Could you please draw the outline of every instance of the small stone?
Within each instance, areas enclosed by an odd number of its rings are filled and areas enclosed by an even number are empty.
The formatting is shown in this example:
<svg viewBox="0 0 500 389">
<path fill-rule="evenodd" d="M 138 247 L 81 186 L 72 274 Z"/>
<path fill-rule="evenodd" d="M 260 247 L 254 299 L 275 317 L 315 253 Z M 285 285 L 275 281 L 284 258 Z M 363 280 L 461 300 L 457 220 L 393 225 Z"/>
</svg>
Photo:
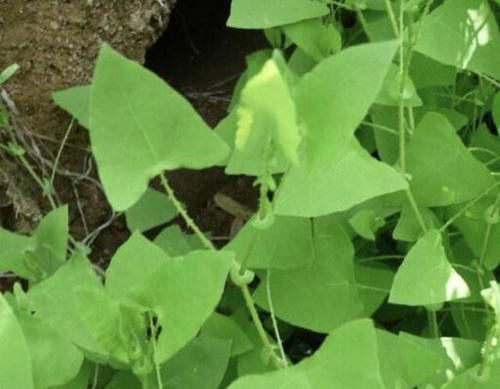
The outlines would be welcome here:
<svg viewBox="0 0 500 389">
<path fill-rule="evenodd" d="M 52 20 L 49 24 L 50 28 L 53 28 L 51 29 L 57 30 L 59 28 L 59 24 L 57 22 L 53 21 Z"/>
</svg>

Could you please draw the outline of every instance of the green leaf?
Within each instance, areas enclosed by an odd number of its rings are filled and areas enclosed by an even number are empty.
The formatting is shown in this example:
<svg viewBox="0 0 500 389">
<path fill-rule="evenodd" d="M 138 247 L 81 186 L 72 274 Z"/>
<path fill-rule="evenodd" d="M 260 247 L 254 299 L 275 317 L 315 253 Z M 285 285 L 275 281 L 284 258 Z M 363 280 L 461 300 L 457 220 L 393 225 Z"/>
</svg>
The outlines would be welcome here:
<svg viewBox="0 0 500 389">
<path fill-rule="evenodd" d="M 139 200 L 139 201 L 125 212 L 128 227 L 130 231 L 138 230 L 139 231 L 146 231 L 161 224 L 171 221 L 177 214 L 177 210 L 166 194 L 152 189 L 148 189 Z"/>
<path fill-rule="evenodd" d="M 340 226 L 336 224 L 333 228 L 331 235 L 322 234 L 315 237 L 315 260 L 311 263 L 295 269 L 287 270 L 272 270 L 262 281 L 254 295 L 256 302 L 268 310 L 269 304 L 267 285 L 268 281 L 273 308 L 277 317 L 292 324 L 318 332 L 327 333 L 339 326 L 349 321 L 363 316 L 363 308 L 358 295 L 354 277 L 353 254 L 353 247 L 347 235 Z"/>
<path fill-rule="evenodd" d="M 448 301 L 467 297 L 471 294 L 466 283 L 450 264 L 446 256 L 439 231 L 430 229 L 410 250 L 396 273 L 389 298 L 389 303 L 413 306 L 439 304 Z"/>
<path fill-rule="evenodd" d="M 133 205 L 147 189 L 148 181 L 165 170 L 184 168 L 199 169 L 212 166 L 224 160 L 229 150 L 226 144 L 212 132 L 185 99 L 167 85 L 158 77 L 136 63 L 125 58 L 105 44 L 101 48 L 98 58 L 91 88 L 90 105 L 90 135 L 93 152 L 97 162 L 100 177 L 109 201 L 115 210 L 122 211 Z M 125 183 L 127 190 L 122 190 Z"/>
<path fill-rule="evenodd" d="M 376 104 L 391 106 L 398 106 L 400 97 L 400 74 L 399 65 L 391 64 L 388 72 L 385 78 L 383 86 L 376 100 Z M 405 84 L 403 93 L 405 106 L 412 107 L 417 107 L 422 105 L 422 101 L 418 95 L 413 81 L 409 78 L 407 78 Z"/>
<path fill-rule="evenodd" d="M 68 208 L 67 206 L 63 206 L 49 212 L 40 222 L 33 236 L 40 246 L 51 250 L 57 260 L 63 263 L 66 259 L 67 244 L 69 237 L 69 231 Z"/>
<path fill-rule="evenodd" d="M 427 16 L 423 20 L 416 46 L 416 50 L 442 63 L 455 66 L 461 69 L 466 69 L 485 74 L 500 80 L 500 58 L 497 54 L 500 50 L 500 42 L 497 23 L 486 0 L 456 0 L 452 2 L 446 1 Z"/>
<path fill-rule="evenodd" d="M 22 277 L 32 281 L 39 281 L 54 273 L 64 262 L 66 258 L 67 241 L 69 236 L 68 223 L 68 208 L 65 206 L 56 209 L 48 213 L 40 222 L 32 237 L 15 234 L 0 228 L 0 240 L 1 244 L 0 253 L 0 271 L 11 271 Z"/>
<path fill-rule="evenodd" d="M 264 0 L 233 0 L 231 4 L 231 12 L 226 26 L 237 28 L 248 29 L 263 29 L 297 22 L 303 20 L 323 16 L 329 13 L 329 8 L 323 4 L 309 0 L 287 0 L 287 2 L 271 2 Z"/>
<path fill-rule="evenodd" d="M 384 43 L 366 44 L 349 48 L 323 61 L 309 73 L 304 76 L 296 87 L 296 102 L 298 115 L 306 131 L 304 136 L 305 160 L 309 168 L 314 168 L 317 162 L 327 163 L 333 160 L 349 146 L 356 129 L 379 93 L 397 47 L 396 42 L 382 42 Z"/>
<path fill-rule="evenodd" d="M 2 357 L 0 357 L 0 387 L 4 388 L 31 389 L 35 388 L 32 377 L 32 367 L 30 357 L 30 352 L 25 337 L 18 321 L 11 308 L 6 301 L 2 294 L 0 294 L 0 341 L 2 353 Z"/>
<path fill-rule="evenodd" d="M 182 256 L 187 254 L 194 248 L 190 241 L 190 237 L 183 233 L 178 225 L 173 225 L 164 229 L 158 234 L 154 240 L 154 243 L 165 251 L 169 255 L 173 257 L 176 256 Z"/>
<path fill-rule="evenodd" d="M 409 202 L 405 202 L 402 207 L 400 216 L 397 224 L 393 232 L 393 239 L 401 241 L 412 242 L 416 241 L 424 234 L 422 225 L 421 225 L 413 208 Z M 437 227 L 437 220 L 432 211 L 424 207 L 418 207 L 419 214 L 420 214 L 426 227 Z"/>
<path fill-rule="evenodd" d="M 351 226 L 357 234 L 364 238 L 368 240 L 375 240 L 375 234 L 379 228 L 383 227 L 385 223 L 384 219 L 379 217 L 373 209 L 362 209 L 353 215 L 349 220 Z"/>
<path fill-rule="evenodd" d="M 498 203 L 498 198 L 500 194 L 493 192 L 493 193 L 480 199 L 469 207 L 466 212 L 456 219 L 453 223 L 462 234 L 470 248 L 477 258 L 481 258 L 481 262 L 487 269 L 494 270 L 500 263 L 500 245 L 498 244 L 500 237 L 500 223 L 488 223 L 486 217 L 488 211 L 492 211 Z M 450 208 L 448 213 L 450 217 L 461 211 L 463 205 Z"/>
<path fill-rule="evenodd" d="M 364 319 L 350 322 L 337 329 L 327 337 L 318 351 L 311 357 L 305 359 L 295 366 L 265 374 L 255 375 L 248 375 L 240 378 L 231 385 L 228 389 L 281 389 L 292 387 L 296 389 L 377 389 L 392 388 L 411 389 L 436 373 L 439 366 L 439 359 L 433 354 L 415 344 L 391 334 L 375 329 L 371 321 Z"/>
<path fill-rule="evenodd" d="M 324 23 L 321 19 L 317 18 L 286 25 L 282 28 L 284 32 L 290 40 L 306 54 L 316 61 L 319 62 L 327 57 L 340 51 L 341 45 L 341 36 L 333 24 L 329 23 Z"/>
<path fill-rule="evenodd" d="M 458 375 L 475 364 L 479 362 L 481 345 L 479 342 L 458 338 L 453 338 L 445 337 L 438 339 L 428 339 L 405 333 L 401 333 L 400 337 L 427 349 L 431 352 L 439 356 L 441 361 L 440 363 L 442 367 L 437 374 L 432 377 L 426 382 L 421 384 L 424 388 L 428 385 L 436 388 L 440 388 L 453 377 Z"/>
<path fill-rule="evenodd" d="M 272 59 L 267 60 L 260 71 L 247 82 L 241 93 L 239 104 L 236 109 L 237 115 L 237 128 L 234 141 L 235 147 L 233 153 L 226 169 L 226 173 L 233 174 L 261 175 L 266 172 L 273 156 L 277 161 L 283 159 L 293 164 L 298 164 L 297 149 L 301 141 L 298 128 L 294 103 L 291 97 L 289 89 L 279 69 L 279 54 L 276 52 Z M 275 155 L 274 149 L 280 153 Z M 277 162 L 276 165 L 280 166 L 283 164 Z"/>
<path fill-rule="evenodd" d="M 455 130 L 444 116 L 434 113 L 426 114 L 416 129 L 413 137 L 407 147 L 407 170 L 411 177 L 410 186 L 415 198 L 419 205 L 431 207 L 436 206 L 444 206 L 463 202 L 472 199 L 481 193 L 494 182 L 493 178 L 487 168 L 472 156 L 463 144 Z"/>
<path fill-rule="evenodd" d="M 452 66 L 447 66 L 428 57 L 418 52 L 414 52 L 409 69 L 411 79 L 412 79 L 417 89 L 426 88 L 434 86 L 448 86 L 454 84 L 456 77 L 456 69 Z"/>
<path fill-rule="evenodd" d="M 351 147 L 335 160 L 315 163 L 310 169 L 303 165 L 292 169 L 285 175 L 276 195 L 275 210 L 276 214 L 307 217 L 314 217 L 347 210 L 354 206 L 372 198 L 406 189 L 408 184 L 403 177 L 391 167 L 374 159 L 353 139 L 351 143 Z"/>
<path fill-rule="evenodd" d="M 497 359 L 483 369 L 482 364 L 478 364 L 462 373 L 446 384 L 442 386 L 442 389 L 497 389 L 500 385 L 500 360 Z"/>
<path fill-rule="evenodd" d="M 289 217 L 276 217 L 274 222 L 268 229 L 260 230 L 254 227 L 251 221 L 246 224 L 229 244 L 224 247 L 224 251 L 234 252 L 236 261 L 241 263 L 246 262 L 248 267 L 256 269 L 263 268 L 288 269 L 298 267 L 313 261 L 314 255 L 313 242 L 311 224 L 309 220 L 303 218 Z"/>
<path fill-rule="evenodd" d="M 71 342 L 56 329 L 44 322 L 32 316 L 28 313 L 18 314 L 19 323 L 24 333 L 27 345 L 29 349 L 33 374 L 33 380 L 36 388 L 50 388 L 57 385 L 61 385 L 73 379 L 79 373 L 83 360 L 83 355 Z"/>
<path fill-rule="evenodd" d="M 17 70 L 19 69 L 19 65 L 17 64 L 11 64 L 0 73 L 0 86 L 5 83 L 8 79 L 12 77 Z"/>
<path fill-rule="evenodd" d="M 253 345 L 247 336 L 237 323 L 230 317 L 214 312 L 207 320 L 201 329 L 200 336 L 205 337 L 223 340 L 231 342 L 231 356 L 236 356 L 247 352 L 253 348 Z"/>
<path fill-rule="evenodd" d="M 227 367 L 229 361 L 231 346 L 229 341 L 215 338 L 203 337 L 199 337 L 194 339 L 178 352 L 171 359 L 161 366 L 161 374 L 163 381 L 163 389 L 203 388 L 206 389 L 218 389 Z"/>
<path fill-rule="evenodd" d="M 33 238 L 13 233 L 7 230 L 0 228 L 0 272 L 6 272 L 11 271 L 21 277 L 29 279 L 35 279 L 34 269 L 30 267 L 24 253 L 29 250 L 35 250 L 37 245 Z"/>
<path fill-rule="evenodd" d="M 371 266 L 356 264 L 355 267 L 355 276 L 358 293 L 364 307 L 364 316 L 369 317 L 383 304 L 390 291 L 394 276 L 393 271 L 379 266 Z"/>
<path fill-rule="evenodd" d="M 440 371 L 442 363 L 439 357 L 435 352 L 428 350 L 421 345 L 403 336 L 396 336 L 388 332 L 376 330 L 380 370 L 386 388 L 405 388 L 412 389 L 431 378 Z"/>
<path fill-rule="evenodd" d="M 120 313 L 118 304 L 108 298 L 99 280 L 87 259 L 80 254 L 76 254 L 55 272 L 55 274 L 31 288 L 28 293 L 28 300 L 36 313 L 35 317 L 45 322 L 52 327 L 57 329 L 61 334 L 83 350 L 86 356 L 96 361 L 103 362 L 107 361 L 112 351 L 114 356 L 125 362 L 128 360 L 126 354 L 119 354 L 120 342 L 117 330 L 119 326 Z"/>
<path fill-rule="evenodd" d="M 196 335 L 203 323 L 213 312 L 223 292 L 227 275 L 231 264 L 232 255 L 226 252 L 194 251 L 185 256 L 173 259 L 153 243 L 136 233 L 115 253 L 108 271 L 106 289 L 110 295 L 126 303 L 132 303 L 151 310 L 156 314 L 162 330 L 158 338 L 155 358 L 160 363 L 171 357 Z"/>
<path fill-rule="evenodd" d="M 89 84 L 84 86 L 78 86 L 52 93 L 52 97 L 55 103 L 61 108 L 78 120 L 81 126 L 87 129 L 89 128 L 89 114 L 90 92 L 91 88 Z"/>
</svg>

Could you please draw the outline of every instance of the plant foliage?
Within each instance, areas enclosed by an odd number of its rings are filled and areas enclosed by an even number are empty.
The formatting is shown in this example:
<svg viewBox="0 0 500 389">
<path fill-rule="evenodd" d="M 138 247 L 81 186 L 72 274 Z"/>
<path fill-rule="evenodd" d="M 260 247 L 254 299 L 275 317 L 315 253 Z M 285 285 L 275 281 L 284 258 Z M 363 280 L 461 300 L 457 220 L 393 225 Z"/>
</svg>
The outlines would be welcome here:
<svg viewBox="0 0 500 389">
<path fill-rule="evenodd" d="M 212 131 L 184 98 L 154 74 L 103 44 L 100 51 L 91 84 L 53 93 L 54 101 L 89 131 L 92 150 L 107 199 L 115 211 L 124 213 L 131 237 L 115 252 L 105 273 L 96 272 L 84 244 L 70 237 L 67 207 L 55 205 L 29 236 L 0 229 L 0 276 L 18 277 L 13 287 L 0 294 L 0 387 L 22 389 L 165 389 L 184 388 L 424 389 L 500 388 L 500 289 L 496 278 L 500 261 L 500 37 L 498 29 L 500 3 L 486 0 L 344 0 L 291 0 L 285 1 L 233 0 L 228 27 L 263 30 L 271 48 L 248 55 L 246 68 L 236 86 L 226 118 Z M 180 168 L 199 169 L 218 166 L 227 174 L 252 176 L 259 191 L 259 207 L 225 247 L 216 248 L 207 235 L 195 224 L 171 188 L 166 172 Z M 22 158 L 23 148 L 13 142 L 1 146 L 14 158 Z M 15 73 L 15 64 L 0 74 L 0 85 Z M 10 129 L 7 111 L 1 107 L 0 126 Z M 187 230 L 168 224 L 177 217 L 183 219 Z"/>
</svg>

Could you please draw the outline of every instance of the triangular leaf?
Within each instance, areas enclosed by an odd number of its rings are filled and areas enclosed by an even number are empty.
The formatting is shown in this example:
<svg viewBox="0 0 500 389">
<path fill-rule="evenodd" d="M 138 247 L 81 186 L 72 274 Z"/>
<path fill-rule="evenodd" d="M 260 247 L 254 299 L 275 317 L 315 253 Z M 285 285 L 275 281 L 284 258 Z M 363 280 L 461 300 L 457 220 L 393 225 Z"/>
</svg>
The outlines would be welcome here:
<svg viewBox="0 0 500 389">
<path fill-rule="evenodd" d="M 89 128 L 89 112 L 90 90 L 90 85 L 83 86 L 78 86 L 55 92 L 52 95 L 53 99 L 56 104 L 75 118 L 77 119 L 81 126 L 87 129 Z"/>
<path fill-rule="evenodd" d="M 480 194 L 488 187 L 493 184 L 494 180 L 487 168 L 472 156 L 463 144 L 455 130 L 444 116 L 434 113 L 426 114 L 416 129 L 413 137 L 407 146 L 407 170 L 410 175 L 410 186 L 413 194 L 419 205 L 428 206 L 442 206 L 459 203 L 472 199 Z"/>
<path fill-rule="evenodd" d="M 166 194 L 152 189 L 148 189 L 139 200 L 139 201 L 125 212 L 128 227 L 130 231 L 138 230 L 139 231 L 146 231 L 161 224 L 171 221 L 177 214 L 177 210 Z"/>
<path fill-rule="evenodd" d="M 468 286 L 459 274 L 451 266 L 446 256 L 439 231 L 430 229 L 412 248 L 408 253 L 396 274 L 389 298 L 389 303 L 413 306 L 439 304 L 448 301 L 468 297 L 470 293 Z"/>
<path fill-rule="evenodd" d="M 389 166 L 374 159 L 361 147 L 357 141 L 353 139 L 351 148 L 335 160 L 322 163 L 317 163 L 309 169 L 302 165 L 291 169 L 285 176 L 277 193 L 275 209 L 277 214 L 310 217 L 326 215 L 330 213 L 344 211 L 369 199 L 389 193 L 396 192 L 407 188 L 407 182 L 401 175 Z"/>
<path fill-rule="evenodd" d="M 90 134 L 93 152 L 97 162 L 99 173 L 108 199 L 115 210 L 125 210 L 135 203 L 145 191 L 150 179 L 166 170 L 176 169 L 181 167 L 199 169 L 212 166 L 224 160 L 229 150 L 227 145 L 211 131 L 186 100 L 155 75 L 138 64 L 122 56 L 104 43 L 99 54 L 91 88 L 90 107 Z M 122 189 L 126 182 L 127 190 Z"/>
</svg>

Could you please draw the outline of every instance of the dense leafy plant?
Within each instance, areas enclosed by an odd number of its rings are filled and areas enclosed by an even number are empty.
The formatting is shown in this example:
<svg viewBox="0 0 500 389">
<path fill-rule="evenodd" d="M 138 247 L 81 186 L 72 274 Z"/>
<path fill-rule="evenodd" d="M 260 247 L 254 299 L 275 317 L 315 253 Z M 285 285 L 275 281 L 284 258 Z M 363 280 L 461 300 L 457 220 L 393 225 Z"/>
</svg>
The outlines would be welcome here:
<svg viewBox="0 0 500 389">
<path fill-rule="evenodd" d="M 69 239 L 67 207 L 57 207 L 45 217 L 31 237 L 0 230 L 0 271 L 14 273 L 28 282 L 0 296 L 0 387 L 5 388 L 220 388 L 447 388 L 496 388 L 500 386 L 500 291 L 495 277 L 500 263 L 500 93 L 500 41 L 498 26 L 499 3 L 485 0 L 403 0 L 289 1 L 233 0 L 228 27 L 263 29 L 272 47 L 247 56 L 247 68 L 237 84 L 227 117 L 212 131 L 181 96 L 151 73 L 103 44 L 98 58 L 92 84 L 55 93 L 54 100 L 89 130 L 93 153 L 108 200 L 115 211 L 124 211 L 132 237 L 117 250 L 104 276 L 96 274 L 82 245 Z M 173 192 L 165 172 L 179 168 L 200 169 L 222 165 L 227 174 L 254 176 L 260 195 L 258 211 L 226 246 L 219 250 L 195 224 Z M 173 224 L 151 241 L 141 233 L 170 221 L 179 214 L 193 234 L 186 234 Z M 165 193 L 148 188 L 154 178 Z"/>
</svg>

